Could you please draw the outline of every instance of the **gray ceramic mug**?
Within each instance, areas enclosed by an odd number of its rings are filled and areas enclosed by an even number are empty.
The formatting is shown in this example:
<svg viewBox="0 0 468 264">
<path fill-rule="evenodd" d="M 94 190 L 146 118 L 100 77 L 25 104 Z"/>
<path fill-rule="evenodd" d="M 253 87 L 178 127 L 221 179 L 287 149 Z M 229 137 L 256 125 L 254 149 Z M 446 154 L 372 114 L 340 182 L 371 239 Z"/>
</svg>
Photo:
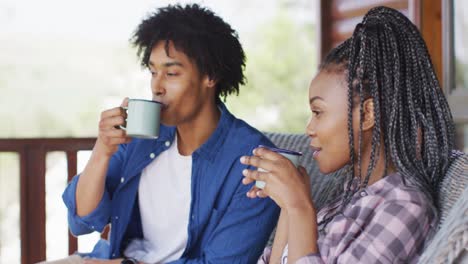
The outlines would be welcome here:
<svg viewBox="0 0 468 264">
<path fill-rule="evenodd" d="M 120 128 L 126 130 L 127 135 L 133 137 L 137 138 L 150 139 L 156 139 L 159 137 L 160 119 L 160 115 L 161 109 L 163 105 L 160 102 L 142 99 L 128 99 L 128 107 L 123 107 L 127 112 L 126 126 L 120 126 Z"/>
<path fill-rule="evenodd" d="M 303 155 L 301 154 L 303 153 L 290 150 L 278 148 L 269 147 L 261 145 L 257 147 L 260 147 L 265 148 L 278 153 L 287 158 L 297 167 L 299 164 L 299 158 Z M 266 183 L 263 181 L 256 181 L 255 186 L 260 189 L 264 188 Z M 266 171 L 258 167 L 258 171 L 262 171 L 264 172 Z"/>
</svg>

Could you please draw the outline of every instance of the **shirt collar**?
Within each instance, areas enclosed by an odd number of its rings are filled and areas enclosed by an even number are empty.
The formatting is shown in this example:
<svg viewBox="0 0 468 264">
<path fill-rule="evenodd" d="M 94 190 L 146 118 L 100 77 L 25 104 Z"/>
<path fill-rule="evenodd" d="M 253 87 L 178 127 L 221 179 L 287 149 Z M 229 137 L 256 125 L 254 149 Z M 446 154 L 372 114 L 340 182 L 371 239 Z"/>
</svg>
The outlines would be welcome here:
<svg viewBox="0 0 468 264">
<path fill-rule="evenodd" d="M 362 192 L 363 191 L 370 195 L 374 195 L 379 193 L 385 190 L 405 184 L 404 180 L 401 175 L 402 174 L 397 173 L 393 173 L 386 176 L 380 179 L 371 185 L 369 185 L 361 190 L 358 190 L 358 192 Z M 352 179 L 345 182 L 343 186 L 343 190 L 346 191 L 349 182 L 351 181 L 351 189 L 357 189 L 361 182 L 362 181 L 358 178 L 356 177 Z"/>
<path fill-rule="evenodd" d="M 386 176 L 380 179 L 373 184 L 369 186 L 367 186 L 364 190 L 367 194 L 372 195 L 376 195 L 382 192 L 384 192 L 396 187 L 404 185 L 404 182 L 402 177 L 401 174 L 397 173 L 393 173 Z"/>
<path fill-rule="evenodd" d="M 215 158 L 226 138 L 230 128 L 231 124 L 234 122 L 235 118 L 227 109 L 225 105 L 221 102 L 217 105 L 221 112 L 221 115 L 216 128 L 207 141 L 198 148 L 192 155 L 193 157 L 198 156 L 206 159 L 211 161 Z M 176 127 L 170 126 L 166 126 L 161 124 L 160 134 L 157 140 L 147 141 L 149 140 L 142 140 L 142 147 L 145 153 L 150 152 L 157 148 L 158 145 L 163 144 L 167 141 L 173 143 L 176 135 Z"/>
<path fill-rule="evenodd" d="M 197 155 L 211 161 L 215 158 L 220 149 L 221 146 L 224 142 L 226 140 L 229 129 L 235 118 L 227 109 L 223 102 L 219 102 L 218 106 L 221 112 L 220 119 L 215 130 L 205 143 L 200 146 L 192 155 Z"/>
</svg>

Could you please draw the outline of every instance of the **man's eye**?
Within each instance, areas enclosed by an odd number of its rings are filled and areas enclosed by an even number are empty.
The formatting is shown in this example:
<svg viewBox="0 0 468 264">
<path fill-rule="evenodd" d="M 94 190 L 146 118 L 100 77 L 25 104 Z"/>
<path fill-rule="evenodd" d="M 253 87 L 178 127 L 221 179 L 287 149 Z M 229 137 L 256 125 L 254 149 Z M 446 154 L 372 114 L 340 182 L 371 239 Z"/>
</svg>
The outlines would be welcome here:
<svg viewBox="0 0 468 264">
<path fill-rule="evenodd" d="M 170 77 L 175 76 L 179 75 L 176 73 L 175 73 L 169 72 L 168 71 L 167 76 L 172 76 Z"/>
</svg>

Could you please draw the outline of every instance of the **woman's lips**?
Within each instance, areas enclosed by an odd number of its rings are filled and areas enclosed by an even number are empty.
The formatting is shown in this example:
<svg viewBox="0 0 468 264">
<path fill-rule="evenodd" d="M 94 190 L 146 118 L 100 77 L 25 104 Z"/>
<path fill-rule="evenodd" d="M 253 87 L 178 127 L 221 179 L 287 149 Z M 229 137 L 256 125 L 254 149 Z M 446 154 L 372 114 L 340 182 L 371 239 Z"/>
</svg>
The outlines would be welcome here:
<svg viewBox="0 0 468 264">
<path fill-rule="evenodd" d="M 319 154 L 321 150 L 322 149 L 317 147 L 311 146 L 312 154 L 312 156 L 315 160 Z"/>
</svg>

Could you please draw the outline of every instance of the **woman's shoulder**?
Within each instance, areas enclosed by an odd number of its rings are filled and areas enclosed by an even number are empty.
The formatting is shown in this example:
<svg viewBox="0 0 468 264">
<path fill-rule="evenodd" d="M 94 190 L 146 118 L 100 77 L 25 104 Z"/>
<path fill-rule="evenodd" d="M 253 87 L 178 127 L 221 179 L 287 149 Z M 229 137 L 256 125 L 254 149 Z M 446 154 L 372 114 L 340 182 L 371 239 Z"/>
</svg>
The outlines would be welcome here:
<svg viewBox="0 0 468 264">
<path fill-rule="evenodd" d="M 399 173 L 395 173 L 387 176 L 367 188 L 368 193 L 372 195 L 376 195 L 380 197 L 387 203 L 411 203 L 418 204 L 425 207 L 427 206 L 431 207 L 432 205 L 430 201 L 424 193 L 420 188 L 416 186 L 411 184 L 406 178 Z"/>
</svg>

